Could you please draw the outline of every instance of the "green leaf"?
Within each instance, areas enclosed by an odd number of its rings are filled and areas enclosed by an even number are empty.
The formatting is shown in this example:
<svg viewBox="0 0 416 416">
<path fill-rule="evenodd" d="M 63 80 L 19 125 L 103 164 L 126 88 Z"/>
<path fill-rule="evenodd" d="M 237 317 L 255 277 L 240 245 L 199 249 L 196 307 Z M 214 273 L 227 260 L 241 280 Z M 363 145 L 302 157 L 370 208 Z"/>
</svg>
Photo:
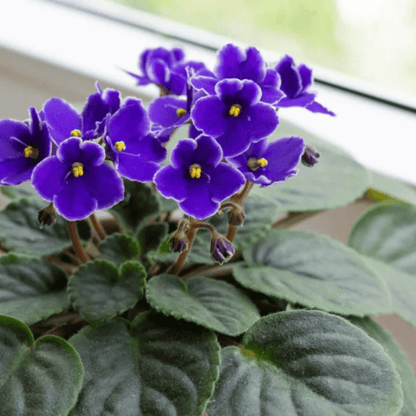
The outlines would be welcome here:
<svg viewBox="0 0 416 416">
<path fill-rule="evenodd" d="M 33 187 L 30 182 L 25 182 L 15 186 L 2 186 L 1 189 L 3 195 L 11 199 L 18 199 L 26 197 L 31 198 L 29 197 L 34 197 L 40 199 L 36 191 Z M 44 204 L 46 205 L 45 201 Z"/>
<path fill-rule="evenodd" d="M 220 347 L 213 333 L 196 325 L 166 317 L 145 312 L 135 319 L 130 330 L 127 321 L 117 319 L 96 328 L 86 327 L 70 340 L 81 356 L 85 369 L 84 385 L 74 412 L 74 416 L 100 416 L 109 412 L 114 416 L 138 415 L 145 416 L 164 416 L 168 415 L 197 416 L 201 415 L 213 391 L 219 373 Z"/>
<path fill-rule="evenodd" d="M 0 407 L 2 415 L 13 416 L 33 415 L 52 416 L 66 416 L 77 401 L 78 394 L 81 390 L 84 372 L 80 357 L 71 345 L 61 338 L 53 336 L 44 336 L 38 339 L 34 346 L 28 350 L 33 344 L 33 337 L 28 327 L 16 319 L 10 317 L 0 316 L 0 323 L 0 374 Z"/>
<path fill-rule="evenodd" d="M 379 200 L 396 200 L 410 203 L 416 206 L 416 190 L 415 190 L 400 180 L 371 171 L 370 174 L 371 176 L 370 187 L 367 191 L 367 195 L 374 199 Z"/>
<path fill-rule="evenodd" d="M 29 324 L 39 321 L 53 314 L 69 308 L 69 301 L 65 290 L 67 282 L 67 278 L 65 272 L 58 266 L 47 263 L 36 258 L 9 254 L 0 257 L 0 314 L 13 316 Z"/>
<path fill-rule="evenodd" d="M 275 205 L 276 212 L 292 212 L 322 210 L 346 205 L 363 195 L 368 187 L 369 181 L 369 175 L 367 170 L 346 153 L 324 142 L 311 137 L 307 139 L 307 134 L 301 131 L 297 133 L 293 128 L 285 128 L 285 123 L 281 122 L 275 134 L 276 138 L 298 135 L 304 138 L 306 143 L 315 147 L 321 155 L 317 164 L 312 168 L 299 165 L 299 171 L 297 175 L 283 182 L 264 188 L 254 187 L 250 195 L 266 198 Z"/>
<path fill-rule="evenodd" d="M 416 415 L 416 380 L 412 368 L 408 362 L 404 353 L 400 348 L 394 339 L 381 325 L 369 318 L 351 318 L 350 321 L 368 334 L 372 338 L 382 346 L 384 350 L 392 360 L 399 375 L 402 381 L 402 386 L 404 397 L 404 401 L 403 406 L 400 412 L 400 416 L 412 416 Z"/>
<path fill-rule="evenodd" d="M 143 297 L 145 282 L 146 284 L 146 273 L 143 266 L 139 262 L 133 261 L 125 262 L 118 269 L 111 263 L 104 260 L 97 260 L 81 266 L 71 277 L 68 284 L 68 294 L 70 299 L 74 306 L 91 324 L 96 325 L 112 318 L 118 314 L 122 313 L 134 306 L 135 303 Z"/>
<path fill-rule="evenodd" d="M 167 223 L 156 222 L 156 223 L 149 224 L 141 228 L 137 236 L 137 238 L 144 253 L 146 253 L 150 250 L 156 250 L 160 244 L 167 234 L 169 227 Z"/>
<path fill-rule="evenodd" d="M 221 374 L 216 386 L 216 390 L 207 411 L 209 416 L 275 416 L 279 414 L 286 416 L 356 415 L 365 416 L 396 416 L 403 404 L 403 394 L 400 386 L 401 382 L 392 362 L 380 345 L 359 329 L 344 319 L 323 312 L 300 310 L 269 315 L 256 322 L 245 335 L 242 342 L 243 348 L 229 347 L 222 350 Z"/>
<path fill-rule="evenodd" d="M 38 220 L 38 211 L 46 206 L 46 202 L 39 199 L 31 198 L 33 199 L 22 199 L 11 202 L 7 206 L 3 211 L 0 211 L 0 239 L 9 250 L 29 255 L 44 256 L 61 252 L 62 250 L 71 245 L 68 233 L 65 219 L 59 216 L 54 224 L 50 226 L 45 226 L 40 230 Z M 91 235 L 90 229 L 87 220 L 77 224 L 81 239 L 88 240 Z"/>
<path fill-rule="evenodd" d="M 238 264 L 232 269 L 236 280 L 245 287 L 265 294 L 309 307 L 346 315 L 361 316 L 391 312 L 391 301 L 385 283 L 365 262 L 355 251 L 328 237 L 311 232 L 288 230 L 272 230 L 268 236 L 259 243 L 249 246 L 243 250 L 243 255 L 249 265 Z"/>
<path fill-rule="evenodd" d="M 129 236 L 121 234 L 114 234 L 105 239 L 99 246 L 99 250 L 103 258 L 113 263 L 118 267 L 124 262 L 135 258 L 139 256 L 141 251 L 139 243 L 133 238 Z"/>
<path fill-rule="evenodd" d="M 160 204 L 155 194 L 153 194 L 149 186 L 143 183 L 141 183 L 124 179 L 125 193 L 125 198 L 120 202 L 111 208 L 110 210 L 115 213 L 124 228 L 130 232 L 135 233 L 143 220 L 152 215 L 156 215 L 160 210 Z"/>
<path fill-rule="evenodd" d="M 246 331 L 260 316 L 255 306 L 245 294 L 230 284 L 202 276 L 193 277 L 186 280 L 172 275 L 159 275 L 151 278 L 146 288 L 146 297 L 151 306 L 158 311 L 176 318 L 199 324 L 212 330 L 232 336 L 238 335 Z"/>
</svg>

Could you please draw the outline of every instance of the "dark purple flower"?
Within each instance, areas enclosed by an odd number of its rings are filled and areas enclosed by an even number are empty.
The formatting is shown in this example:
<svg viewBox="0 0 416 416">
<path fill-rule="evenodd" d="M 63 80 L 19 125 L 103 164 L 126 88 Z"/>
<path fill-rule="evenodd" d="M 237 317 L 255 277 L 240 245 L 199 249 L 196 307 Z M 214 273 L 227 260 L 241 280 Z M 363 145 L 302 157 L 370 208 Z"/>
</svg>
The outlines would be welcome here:
<svg viewBox="0 0 416 416">
<path fill-rule="evenodd" d="M 242 154 L 228 160 L 233 164 L 241 171 L 250 182 L 261 185 L 262 187 L 271 185 L 277 182 L 283 181 L 297 173 L 297 167 L 304 150 L 304 144 L 303 139 L 296 137 L 289 137 L 280 139 L 276 141 L 268 143 L 267 139 L 252 144 L 248 150 Z"/>
<path fill-rule="evenodd" d="M 59 98 L 52 98 L 45 103 L 41 114 L 42 120 L 48 125 L 52 139 L 58 145 L 67 138 L 72 137 L 80 137 L 84 140 L 89 140 L 99 137 L 103 134 L 106 116 L 114 113 L 120 108 L 120 95 L 119 91 L 111 89 L 101 90 L 97 82 L 96 85 L 98 92 L 89 96 L 81 114 L 65 101 Z"/>
<path fill-rule="evenodd" d="M 260 101 L 275 105 L 284 95 L 280 89 L 280 78 L 275 69 L 267 69 L 265 62 L 260 53 L 256 48 L 252 47 L 247 48 L 245 52 L 236 46 L 231 44 L 227 44 L 217 52 L 217 63 L 214 72 L 206 71 L 199 71 L 192 79 L 191 84 L 198 90 L 204 90 L 207 94 L 211 95 L 215 94 L 215 86 L 217 82 L 223 79 L 232 78 L 243 80 L 250 80 L 258 84 L 261 89 L 261 96 Z"/>
<path fill-rule="evenodd" d="M 53 203 L 58 213 L 68 220 L 72 221 L 85 219 L 97 209 L 108 209 L 124 198 L 124 186 L 122 180 L 113 167 L 105 163 L 105 154 L 104 149 L 94 142 L 83 141 L 79 138 L 73 137 L 62 142 L 58 148 L 56 155 L 47 158 L 37 165 L 32 174 L 32 184 L 41 197 Z"/>
<path fill-rule="evenodd" d="M 23 122 L 7 119 L 0 121 L 0 185 L 17 185 L 23 182 L 30 180 L 33 170 L 37 164 L 50 155 L 51 151 L 51 139 L 47 127 L 42 124 L 35 109 L 31 107 L 29 110 L 30 118 L 29 122 Z"/>
<path fill-rule="evenodd" d="M 161 195 L 167 198 L 172 198 L 178 202 L 179 206 L 185 213 L 198 219 L 204 219 L 216 213 L 222 201 L 236 193 L 245 182 L 244 176 L 237 170 L 226 163 L 222 163 L 223 155 L 221 148 L 215 140 L 207 136 L 201 136 L 195 140 L 189 139 L 180 140 L 171 153 L 171 165 L 166 166 L 157 172 L 154 179 L 157 188 Z"/>
<path fill-rule="evenodd" d="M 121 175 L 129 179 L 141 182 L 151 182 L 155 173 L 160 169 L 159 163 L 166 157 L 166 150 L 158 140 L 153 135 L 149 133 L 150 121 L 141 101 L 134 98 L 128 98 L 120 109 L 112 116 L 108 118 L 105 136 L 106 149 L 109 157 L 113 162 L 116 168 Z"/>
<path fill-rule="evenodd" d="M 308 167 L 314 166 L 318 161 L 319 156 L 320 158 L 320 154 L 313 149 L 312 147 L 308 146 L 306 146 L 303 154 L 302 155 L 301 160 L 302 164 Z"/>
<path fill-rule="evenodd" d="M 213 232 L 211 240 L 211 254 L 214 259 L 219 262 L 222 263 L 226 262 L 231 259 L 235 252 L 234 248 L 231 242 L 223 235 L 217 232 Z"/>
<path fill-rule="evenodd" d="M 179 48 L 175 48 L 170 51 L 164 48 L 158 48 L 154 49 L 148 49 L 143 52 L 140 57 L 139 64 L 142 74 L 140 75 L 129 72 L 126 72 L 135 78 L 138 85 L 147 85 L 152 83 L 158 85 L 161 89 L 164 95 L 174 94 L 179 95 L 185 94 L 186 86 L 186 68 L 191 67 L 197 70 L 204 68 L 205 66 L 202 62 L 188 61 L 183 60 L 185 56 L 183 50 Z"/>
<path fill-rule="evenodd" d="M 231 157 L 242 153 L 254 142 L 266 137 L 274 131 L 278 124 L 278 118 L 275 110 L 271 105 L 260 102 L 261 92 L 260 87 L 254 82 L 249 80 L 225 79 L 216 84 L 215 89 L 217 95 L 200 98 L 194 105 L 191 114 L 195 127 L 211 137 L 215 138 L 222 148 L 225 157 Z"/>
<path fill-rule="evenodd" d="M 296 67 L 293 58 L 286 54 L 275 67 L 281 78 L 281 89 L 286 95 L 286 97 L 279 101 L 278 106 L 281 107 L 294 107 L 292 106 L 304 107 L 310 111 L 316 113 L 321 113 L 336 116 L 333 112 L 324 107 L 316 101 L 315 102 L 316 93 L 309 91 L 313 81 L 312 72 L 310 68 L 303 64 Z"/>
</svg>

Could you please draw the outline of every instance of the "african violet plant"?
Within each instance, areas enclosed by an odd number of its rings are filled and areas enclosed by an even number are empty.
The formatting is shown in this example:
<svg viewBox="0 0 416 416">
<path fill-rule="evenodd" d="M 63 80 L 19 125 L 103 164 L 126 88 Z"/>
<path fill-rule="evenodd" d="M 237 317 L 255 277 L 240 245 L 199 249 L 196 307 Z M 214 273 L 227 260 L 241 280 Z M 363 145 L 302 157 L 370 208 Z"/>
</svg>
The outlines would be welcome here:
<svg viewBox="0 0 416 416">
<path fill-rule="evenodd" d="M 312 90 L 312 70 L 288 57 L 268 67 L 257 49 L 250 47 L 244 51 L 230 44 L 219 50 L 213 73 L 200 62 L 186 61 L 182 50 L 160 48 L 143 52 L 140 59 L 140 74 L 132 74 L 139 85 L 158 84 L 162 95 L 145 108 L 140 100 L 132 97 L 121 100 L 118 90 L 108 89 L 91 94 L 80 113 L 59 97 L 48 100 L 39 113 L 31 107 L 29 121 L 0 120 L 0 182 L 3 194 L 12 200 L 0 214 L 1 255 L 0 260 L 0 415 L 82 416 L 106 415 L 181 416 L 342 416 L 414 416 L 416 412 L 416 379 L 395 340 L 370 316 L 394 312 L 416 327 L 416 309 L 413 297 L 416 287 L 416 198 L 410 189 L 367 171 L 342 151 L 308 136 L 296 137 L 278 120 L 278 108 L 298 106 L 315 113 L 335 115 L 317 102 Z M 397 199 L 375 205 L 353 225 L 349 247 L 315 232 L 290 230 L 290 226 L 317 212 L 358 200 L 369 187 L 376 197 L 392 195 Z M 110 216 L 97 219 L 94 211 L 108 209 Z"/>
</svg>

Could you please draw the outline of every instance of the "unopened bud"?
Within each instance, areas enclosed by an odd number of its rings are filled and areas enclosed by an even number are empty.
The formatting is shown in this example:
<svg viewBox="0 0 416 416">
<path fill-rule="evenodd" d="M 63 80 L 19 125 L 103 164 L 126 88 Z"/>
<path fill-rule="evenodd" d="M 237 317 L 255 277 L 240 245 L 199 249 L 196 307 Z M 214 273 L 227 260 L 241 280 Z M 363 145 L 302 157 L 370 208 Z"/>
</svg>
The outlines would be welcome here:
<svg viewBox="0 0 416 416">
<path fill-rule="evenodd" d="M 301 160 L 302 164 L 308 167 L 312 167 L 319 161 L 317 160 L 320 156 L 320 154 L 314 150 L 311 146 L 306 146 L 303 154 L 301 158 Z"/>
<path fill-rule="evenodd" d="M 228 221 L 229 225 L 238 226 L 243 224 L 245 218 L 245 214 L 242 208 L 238 208 L 232 208 L 228 213 Z"/>
<path fill-rule="evenodd" d="M 50 204 L 41 210 L 39 211 L 38 216 L 39 225 L 41 229 L 46 225 L 52 225 L 56 220 L 57 214 L 56 216 L 56 211 L 53 205 L 53 203 L 50 203 Z"/>
<path fill-rule="evenodd" d="M 234 248 L 231 242 L 223 235 L 217 232 L 212 234 L 211 245 L 211 254 L 214 259 L 220 263 L 224 263 L 231 259 L 235 252 Z"/>
<path fill-rule="evenodd" d="M 169 244 L 171 251 L 176 252 L 181 252 L 187 250 L 189 246 L 189 241 L 187 237 L 186 236 L 185 232 L 181 231 L 176 231 L 172 236 L 170 240 L 169 239 Z"/>
</svg>

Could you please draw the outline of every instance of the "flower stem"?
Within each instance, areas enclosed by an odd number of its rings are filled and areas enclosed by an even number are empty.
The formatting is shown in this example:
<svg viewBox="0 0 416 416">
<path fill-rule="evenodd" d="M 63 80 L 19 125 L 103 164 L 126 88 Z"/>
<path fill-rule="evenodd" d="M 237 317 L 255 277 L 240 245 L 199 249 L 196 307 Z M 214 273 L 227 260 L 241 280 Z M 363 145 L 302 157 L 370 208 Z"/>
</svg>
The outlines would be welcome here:
<svg viewBox="0 0 416 416">
<path fill-rule="evenodd" d="M 81 242 L 79 236 L 76 226 L 76 222 L 67 220 L 66 222 L 69 235 L 74 250 L 77 255 L 82 262 L 82 263 L 86 263 L 90 260 L 87 255 Z"/>
<path fill-rule="evenodd" d="M 91 222 L 100 239 L 102 240 L 106 239 L 107 236 L 105 231 L 97 219 L 95 215 L 95 213 L 93 213 L 90 217 Z"/>
</svg>

